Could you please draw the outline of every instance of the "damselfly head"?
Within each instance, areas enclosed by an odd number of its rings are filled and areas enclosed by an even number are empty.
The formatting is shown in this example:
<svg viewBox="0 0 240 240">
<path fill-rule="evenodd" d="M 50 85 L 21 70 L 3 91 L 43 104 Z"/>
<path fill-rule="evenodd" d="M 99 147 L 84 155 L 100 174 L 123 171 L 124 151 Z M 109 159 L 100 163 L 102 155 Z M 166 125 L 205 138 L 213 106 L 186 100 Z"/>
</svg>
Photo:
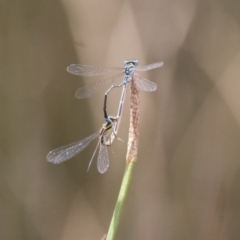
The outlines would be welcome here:
<svg viewBox="0 0 240 240">
<path fill-rule="evenodd" d="M 131 66 L 136 66 L 140 63 L 139 62 L 138 60 L 126 60 L 125 62 L 124 60 L 124 65 L 125 67 L 129 66 L 133 65 Z"/>
<path fill-rule="evenodd" d="M 138 64 L 138 60 L 126 60 L 128 61 L 124 61 L 124 67 L 125 65 L 124 69 L 124 73 L 126 76 L 130 76 L 134 71 L 135 68 Z"/>
</svg>

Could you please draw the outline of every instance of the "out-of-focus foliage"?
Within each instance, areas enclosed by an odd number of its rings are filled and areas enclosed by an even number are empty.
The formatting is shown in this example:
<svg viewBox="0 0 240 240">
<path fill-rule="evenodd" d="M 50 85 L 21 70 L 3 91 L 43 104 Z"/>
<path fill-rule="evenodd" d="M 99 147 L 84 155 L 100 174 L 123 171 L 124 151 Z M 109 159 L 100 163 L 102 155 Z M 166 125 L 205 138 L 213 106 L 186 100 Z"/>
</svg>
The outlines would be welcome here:
<svg viewBox="0 0 240 240">
<path fill-rule="evenodd" d="M 0 127 L 0 240 L 47 240 L 100 239 L 107 231 L 123 174 L 128 130 L 129 106 L 128 99 L 124 111 L 118 136 L 125 141 L 116 141 L 109 153 L 111 159 L 109 171 L 102 176 L 97 172 L 95 161 L 88 174 L 86 169 L 94 147 L 94 143 L 72 160 L 58 166 L 46 162 L 46 154 L 54 148 L 79 140 L 97 131 L 103 123 L 103 93 L 89 99 L 79 101 L 73 97 L 77 88 L 98 79 L 81 79 L 66 73 L 66 67 L 73 63 L 113 66 L 122 66 L 124 59 L 135 58 L 142 64 L 164 61 L 164 66 L 143 76 L 159 84 L 155 93 L 141 93 L 141 99 L 139 156 L 117 239 L 153 240 L 158 239 L 172 240 L 199 239 L 220 240 L 239 239 L 240 209 L 240 54 L 240 2 L 232 0 L 186 1 L 72 1 L 5 1 L 0 3 L 0 104 L 1 108 Z M 115 115 L 118 96 L 114 93 L 110 96 L 109 113 Z"/>
</svg>

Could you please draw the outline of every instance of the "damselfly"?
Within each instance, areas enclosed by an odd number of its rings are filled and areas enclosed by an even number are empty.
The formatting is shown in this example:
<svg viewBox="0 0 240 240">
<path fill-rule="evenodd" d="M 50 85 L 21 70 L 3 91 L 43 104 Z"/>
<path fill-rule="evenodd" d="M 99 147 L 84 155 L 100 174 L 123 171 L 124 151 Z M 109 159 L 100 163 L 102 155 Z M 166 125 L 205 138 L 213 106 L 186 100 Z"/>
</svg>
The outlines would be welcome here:
<svg viewBox="0 0 240 240">
<path fill-rule="evenodd" d="M 111 76 L 98 81 L 91 84 L 78 89 L 75 94 L 76 98 L 80 99 L 89 97 L 96 92 L 104 88 L 112 83 L 121 76 L 125 76 L 123 82 L 118 85 L 112 87 L 119 87 L 130 82 L 132 76 L 136 81 L 137 87 L 144 91 L 154 91 L 158 88 L 156 84 L 146 79 L 142 78 L 138 75 L 138 72 L 151 70 L 162 66 L 164 62 L 158 62 L 143 66 L 138 66 L 138 60 L 129 60 L 124 62 L 124 68 L 114 68 L 104 67 L 89 65 L 73 64 L 68 67 L 67 70 L 69 73 L 80 76 L 96 76 L 108 74 L 115 74 Z M 108 92 L 113 88 L 111 87 Z"/>
<path fill-rule="evenodd" d="M 99 146 L 100 144 L 100 147 L 97 159 L 97 168 L 100 173 L 102 173 L 106 172 L 109 166 L 109 160 L 107 147 L 109 144 L 106 139 L 106 136 L 110 133 L 112 128 L 114 124 L 117 120 L 117 118 L 112 117 L 108 117 L 110 121 L 105 123 L 99 131 L 89 136 L 84 139 L 67 145 L 56 149 L 49 152 L 47 156 L 47 160 L 55 164 L 59 164 L 72 158 L 78 154 L 88 146 L 92 141 L 98 137 L 100 137 L 99 138 L 98 142 L 88 166 L 88 171 L 93 160 Z"/>
<path fill-rule="evenodd" d="M 67 145 L 56 149 L 49 152 L 47 156 L 47 160 L 55 164 L 59 164 L 72 158 L 83 150 L 95 139 L 99 137 L 98 143 L 94 151 L 91 159 L 88 166 L 88 171 L 90 167 L 99 146 L 100 145 L 97 161 L 97 168 L 100 173 L 106 172 L 109 166 L 109 160 L 107 146 L 110 146 L 115 138 L 117 133 L 118 122 L 120 119 L 126 91 L 126 85 L 124 85 L 118 108 L 117 116 L 115 117 L 108 116 L 107 109 L 107 94 L 105 94 L 103 112 L 104 110 L 104 117 L 106 122 L 99 131 L 93 134 L 82 140 Z M 105 137 L 111 133 L 110 137 L 107 139 Z"/>
</svg>

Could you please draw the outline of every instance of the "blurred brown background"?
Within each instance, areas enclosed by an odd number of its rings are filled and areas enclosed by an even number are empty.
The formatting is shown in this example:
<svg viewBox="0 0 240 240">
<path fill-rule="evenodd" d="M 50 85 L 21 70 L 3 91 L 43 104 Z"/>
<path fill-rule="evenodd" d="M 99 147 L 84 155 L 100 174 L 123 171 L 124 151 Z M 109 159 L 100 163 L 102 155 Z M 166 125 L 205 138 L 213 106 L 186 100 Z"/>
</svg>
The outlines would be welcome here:
<svg viewBox="0 0 240 240">
<path fill-rule="evenodd" d="M 127 98 L 119 133 L 124 142 L 116 141 L 109 152 L 111 160 L 109 169 L 105 175 L 98 174 L 95 161 L 87 174 L 86 169 L 96 142 L 72 160 L 57 166 L 46 161 L 46 155 L 52 149 L 84 138 L 98 130 L 103 122 L 102 110 L 103 92 L 85 100 L 75 100 L 74 93 L 78 88 L 99 79 L 84 79 L 68 74 L 65 69 L 70 64 L 77 63 L 107 66 L 121 66 L 124 60 L 133 58 L 139 60 L 142 65 L 164 60 L 163 68 L 149 72 L 143 76 L 159 84 L 155 93 L 141 93 L 141 115 L 139 155 L 119 230 L 117 239 L 164 240 L 210 240 L 240 239 L 240 71 L 240 1 L 232 0 L 138 1 L 84 1 L 80 0 L 50 1 L 27 0 L 23 1 L 3 0 L 0 4 L 0 99 L 1 110 L 0 125 L 0 240 L 50 240 L 99 239 L 107 232 L 124 170 L 129 118 L 129 94 Z M 110 97 L 109 113 L 114 114 L 119 96 L 113 93 Z"/>
</svg>

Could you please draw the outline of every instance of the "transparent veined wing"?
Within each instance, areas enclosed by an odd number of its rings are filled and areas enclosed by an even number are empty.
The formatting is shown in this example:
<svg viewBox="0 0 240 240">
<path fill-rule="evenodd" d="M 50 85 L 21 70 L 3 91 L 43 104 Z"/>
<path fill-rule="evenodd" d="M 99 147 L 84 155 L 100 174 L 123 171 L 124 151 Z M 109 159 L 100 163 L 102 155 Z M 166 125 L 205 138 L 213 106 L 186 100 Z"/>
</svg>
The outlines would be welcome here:
<svg viewBox="0 0 240 240">
<path fill-rule="evenodd" d="M 79 99 L 87 98 L 91 96 L 93 94 L 103 89 L 107 86 L 108 86 L 115 81 L 115 80 L 121 76 L 123 76 L 123 74 L 122 72 L 107 78 L 106 78 L 90 84 L 81 88 L 78 89 L 75 94 L 75 97 Z"/>
<path fill-rule="evenodd" d="M 148 92 L 155 91 L 157 89 L 157 85 L 153 82 L 143 78 L 139 77 L 139 75 L 135 73 L 132 76 L 134 79 L 138 88 L 141 90 L 146 91 L 150 91 Z"/>
<path fill-rule="evenodd" d="M 87 171 L 88 173 L 89 170 L 93 160 L 97 150 L 100 143 L 100 137 L 98 143 L 96 146 L 90 161 L 89 162 L 88 168 Z"/>
<path fill-rule="evenodd" d="M 69 144 L 62 147 L 60 147 L 49 152 L 47 156 L 47 161 L 51 162 L 55 164 L 59 164 L 67 160 L 72 158 L 86 148 L 90 143 L 93 140 L 97 137 L 99 136 L 99 132 L 97 132 L 93 134 L 80 141 Z"/>
<path fill-rule="evenodd" d="M 136 65 L 135 70 L 140 71 L 146 71 L 161 67 L 163 66 L 163 62 L 155 62 L 157 63 L 148 64 L 150 65 L 141 66 L 137 66 Z"/>
<path fill-rule="evenodd" d="M 100 144 L 100 148 L 97 160 L 97 167 L 98 171 L 102 174 L 106 172 L 109 166 L 109 162 L 107 146 L 101 143 Z"/>
<path fill-rule="evenodd" d="M 123 68 L 105 67 L 89 65 L 73 64 L 67 67 L 67 71 L 72 74 L 80 76 L 94 76 L 107 74 L 112 73 L 116 71 L 123 71 Z"/>
</svg>

